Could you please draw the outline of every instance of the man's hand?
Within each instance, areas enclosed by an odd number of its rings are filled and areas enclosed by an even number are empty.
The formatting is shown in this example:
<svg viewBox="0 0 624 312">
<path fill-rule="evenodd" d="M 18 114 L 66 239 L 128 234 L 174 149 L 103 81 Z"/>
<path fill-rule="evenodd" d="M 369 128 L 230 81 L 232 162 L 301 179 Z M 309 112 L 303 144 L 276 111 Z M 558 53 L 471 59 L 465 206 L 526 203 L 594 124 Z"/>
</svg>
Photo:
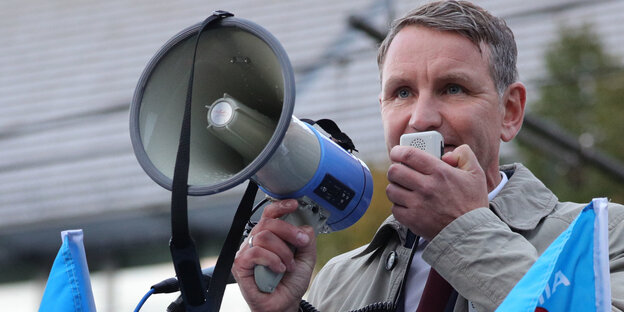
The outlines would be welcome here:
<svg viewBox="0 0 624 312">
<path fill-rule="evenodd" d="M 309 226 L 297 227 L 277 218 L 295 211 L 298 205 L 297 200 L 285 200 L 269 204 L 265 209 L 259 222 L 252 230 L 250 234 L 253 239 L 253 247 L 249 247 L 248 238 L 240 247 L 233 264 L 232 273 L 237 282 L 246 301 L 252 311 L 297 311 L 300 301 L 308 287 L 316 259 L 316 246 L 314 230 Z M 264 265 L 276 273 L 286 272 L 273 293 L 264 293 L 259 291 L 254 281 L 254 269 L 255 265 Z M 293 246 L 297 249 L 294 254 L 289 246 Z"/>
<path fill-rule="evenodd" d="M 393 147 L 390 153 L 390 158 L 393 163 L 389 168 L 387 177 L 390 183 L 386 189 L 387 196 L 393 204 L 392 211 L 395 218 L 410 229 L 414 233 L 428 240 L 432 239 L 445 227 L 458 217 L 474 209 L 488 206 L 487 187 L 485 175 L 476 157 L 468 145 L 460 145 L 454 151 L 444 154 L 441 161 L 421 150 L 412 147 L 400 146 Z"/>
</svg>

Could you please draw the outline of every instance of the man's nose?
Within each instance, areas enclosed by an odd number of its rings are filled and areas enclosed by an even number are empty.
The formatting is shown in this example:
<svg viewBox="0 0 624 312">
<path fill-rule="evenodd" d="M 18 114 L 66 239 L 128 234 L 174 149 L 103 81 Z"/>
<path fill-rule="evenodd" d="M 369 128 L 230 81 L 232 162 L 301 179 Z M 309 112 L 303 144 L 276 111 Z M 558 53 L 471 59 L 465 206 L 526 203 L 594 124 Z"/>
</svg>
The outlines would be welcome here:
<svg viewBox="0 0 624 312">
<path fill-rule="evenodd" d="M 409 122 L 409 126 L 417 132 L 435 130 L 441 126 L 442 121 L 442 117 L 439 110 L 440 106 L 436 104 L 435 98 L 425 94 L 421 94 L 416 101 L 412 104 L 411 115 Z"/>
</svg>

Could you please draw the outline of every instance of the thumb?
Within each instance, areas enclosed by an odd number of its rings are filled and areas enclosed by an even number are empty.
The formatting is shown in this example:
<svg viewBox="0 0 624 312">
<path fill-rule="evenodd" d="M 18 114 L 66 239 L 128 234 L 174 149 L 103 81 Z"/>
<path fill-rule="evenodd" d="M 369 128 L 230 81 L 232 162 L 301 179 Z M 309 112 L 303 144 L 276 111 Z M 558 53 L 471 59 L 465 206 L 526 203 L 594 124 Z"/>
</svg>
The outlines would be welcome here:
<svg viewBox="0 0 624 312">
<path fill-rule="evenodd" d="M 476 156 L 469 146 L 465 144 L 461 145 L 451 152 L 447 153 L 442 156 L 442 160 L 448 164 L 452 166 L 462 170 L 471 172 L 478 171 L 482 170 Z"/>
<path fill-rule="evenodd" d="M 309 242 L 303 246 L 297 248 L 297 252 L 295 256 L 299 258 L 303 258 L 308 262 L 315 262 L 316 258 L 316 237 L 315 232 L 313 227 L 305 225 L 300 228 L 306 233 L 304 234 L 308 236 Z"/>
</svg>

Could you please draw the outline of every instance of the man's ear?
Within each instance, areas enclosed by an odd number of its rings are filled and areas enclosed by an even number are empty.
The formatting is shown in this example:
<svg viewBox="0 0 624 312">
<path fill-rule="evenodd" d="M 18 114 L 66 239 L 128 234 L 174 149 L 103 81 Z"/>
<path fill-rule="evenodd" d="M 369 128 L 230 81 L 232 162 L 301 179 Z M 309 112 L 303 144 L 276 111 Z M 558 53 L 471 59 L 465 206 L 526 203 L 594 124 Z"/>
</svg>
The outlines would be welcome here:
<svg viewBox="0 0 624 312">
<path fill-rule="evenodd" d="M 526 87 L 520 82 L 515 82 L 508 87 L 503 99 L 503 106 L 504 112 L 501 131 L 501 139 L 505 142 L 507 142 L 514 138 L 520 130 L 523 122 L 526 100 Z"/>
</svg>

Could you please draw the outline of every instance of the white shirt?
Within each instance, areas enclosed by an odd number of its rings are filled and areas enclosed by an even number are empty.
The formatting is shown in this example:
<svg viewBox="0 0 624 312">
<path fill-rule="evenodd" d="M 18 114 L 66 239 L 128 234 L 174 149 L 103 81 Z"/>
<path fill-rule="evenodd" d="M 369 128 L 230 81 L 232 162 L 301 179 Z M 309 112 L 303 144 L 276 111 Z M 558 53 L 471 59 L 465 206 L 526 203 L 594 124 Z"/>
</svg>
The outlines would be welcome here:
<svg viewBox="0 0 624 312">
<path fill-rule="evenodd" d="M 423 239 L 419 239 L 408 273 L 406 284 L 403 309 L 399 306 L 398 312 L 407 312 L 416 311 L 422 295 L 431 266 L 422 259 L 423 252 L 428 243 L 428 242 Z M 488 194 L 488 201 L 490 201 L 497 195 L 507 182 L 508 180 L 507 176 L 502 172 L 500 172 L 501 176 L 501 181 L 497 187 Z"/>
</svg>

